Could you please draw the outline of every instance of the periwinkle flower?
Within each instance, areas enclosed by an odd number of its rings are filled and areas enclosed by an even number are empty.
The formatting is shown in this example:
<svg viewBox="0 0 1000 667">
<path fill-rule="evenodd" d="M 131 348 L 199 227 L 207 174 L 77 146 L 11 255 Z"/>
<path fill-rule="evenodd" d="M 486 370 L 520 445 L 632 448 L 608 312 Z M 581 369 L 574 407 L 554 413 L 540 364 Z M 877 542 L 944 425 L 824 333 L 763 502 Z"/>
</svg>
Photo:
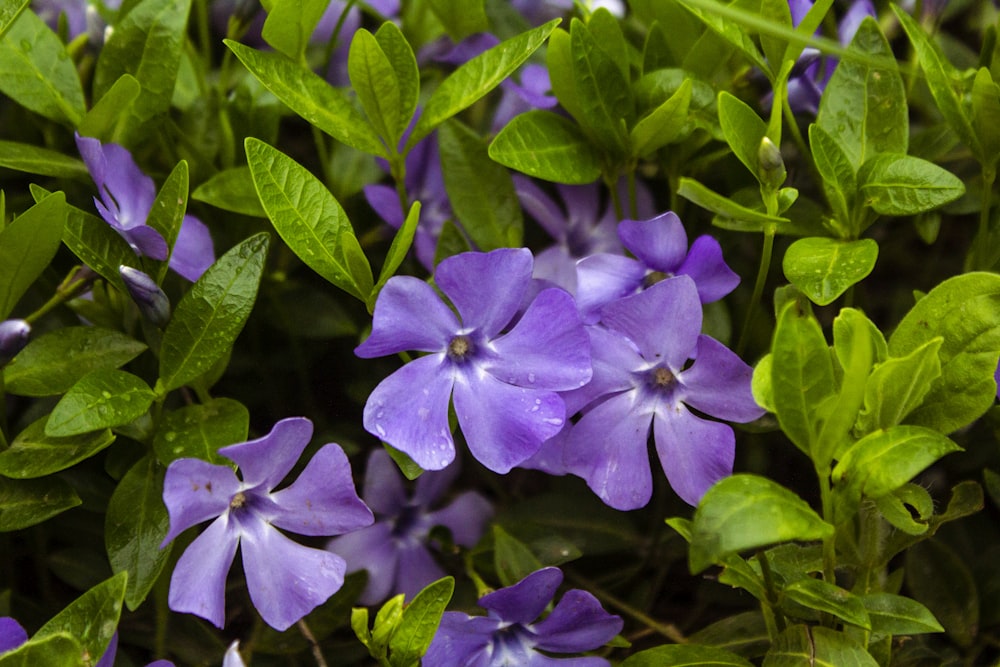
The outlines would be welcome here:
<svg viewBox="0 0 1000 667">
<path fill-rule="evenodd" d="M 24 319 L 8 319 L 0 323 L 0 368 L 15 357 L 28 343 L 31 332 L 31 325 Z"/>
<path fill-rule="evenodd" d="M 412 496 L 408 496 L 399 470 L 386 451 L 380 448 L 372 451 L 368 459 L 362 497 L 376 515 L 374 525 L 332 539 L 328 547 L 346 560 L 348 573 L 366 569 L 369 574 L 368 583 L 358 602 L 364 605 L 374 605 L 397 593 L 404 593 L 409 600 L 427 585 L 446 575 L 435 561 L 427 543 L 431 530 L 436 526 L 447 527 L 454 543 L 469 548 L 475 546 L 493 512 L 490 503 L 477 492 L 465 492 L 440 509 L 432 510 L 457 476 L 459 466 L 453 465 L 444 470 L 426 472 L 417 479 Z"/>
<path fill-rule="evenodd" d="M 169 321 L 171 309 L 169 299 L 163 291 L 149 275 L 137 269 L 123 265 L 119 269 L 119 273 L 130 295 L 141 313 L 155 326 L 162 327 Z"/>
<path fill-rule="evenodd" d="M 338 444 L 326 444 L 315 454 L 294 483 L 277 492 L 273 490 L 296 464 L 312 435 L 312 423 L 306 418 L 289 418 L 278 422 L 269 434 L 258 439 L 221 448 L 218 452 L 238 464 L 243 479 L 238 478 L 231 467 L 186 457 L 172 462 L 166 472 L 163 496 L 171 522 L 164 546 L 185 530 L 210 519 L 215 519 L 181 556 L 172 575 L 168 601 L 172 610 L 195 614 L 222 628 L 225 618 L 225 581 L 239 545 L 250 598 L 265 622 L 279 630 L 285 630 L 341 588 L 346 566 L 343 558 L 329 551 L 307 547 L 290 540 L 279 529 L 310 536 L 334 536 L 372 524 L 373 514 L 356 494 L 348 460 Z"/>
<path fill-rule="evenodd" d="M 545 653 L 578 653 L 599 648 L 616 636 L 623 627 L 622 619 L 605 611 L 598 600 L 590 593 L 576 589 L 566 592 L 550 613 L 543 620 L 537 620 L 551 601 L 563 579 L 562 571 L 554 567 L 547 567 L 532 573 L 516 584 L 490 593 L 480 598 L 479 605 L 488 611 L 488 616 L 472 616 L 459 612 L 445 612 L 437 632 L 422 662 L 425 667 L 546 667 L 557 664 L 567 667 L 606 667 L 610 663 L 601 657 L 554 657 Z"/>
<path fill-rule="evenodd" d="M 701 303 L 708 303 L 718 300 L 733 290 L 740 281 L 740 277 L 725 264 L 719 242 L 711 236 L 705 235 L 698 237 L 689 249 L 683 224 L 675 213 L 668 212 L 648 220 L 623 220 L 618 226 L 618 234 L 625 248 L 635 254 L 635 259 L 619 255 L 601 253 L 582 259 L 577 265 L 577 301 L 585 322 L 592 323 L 597 320 L 601 307 L 615 300 L 638 292 L 663 279 L 678 275 L 687 275 L 694 281 Z"/>
<path fill-rule="evenodd" d="M 609 506 L 625 511 L 645 506 L 652 493 L 652 473 L 646 447 L 651 428 L 657 454 L 671 487 L 684 502 L 695 505 L 711 485 L 732 472 L 736 441 L 731 426 L 692 414 L 688 406 L 708 416 L 740 423 L 752 421 L 764 414 L 751 395 L 752 369 L 730 350 L 711 337 L 700 334 L 703 313 L 695 284 L 689 276 L 681 275 L 660 282 L 641 293 L 608 304 L 601 312 L 602 326 L 589 327 L 594 361 L 594 378 L 590 384 L 567 397 L 567 404 L 587 405 L 579 421 L 570 427 L 563 445 L 563 461 L 568 471 L 585 479 L 593 491 Z"/>
<path fill-rule="evenodd" d="M 100 193 L 100 198 L 94 197 L 95 206 L 103 219 L 130 244 L 137 254 L 161 261 L 169 259 L 169 267 L 183 277 L 195 282 L 214 261 L 214 246 L 207 227 L 193 215 L 185 215 L 172 251 L 160 233 L 146 223 L 156 196 L 156 186 L 152 179 L 142 172 L 127 149 L 115 143 L 103 144 L 97 139 L 77 135 L 76 140 L 79 151 Z"/>
<path fill-rule="evenodd" d="M 28 636 L 25 630 L 14 618 L 8 617 L 0 617 L 0 654 L 16 649 L 28 640 Z"/>
<path fill-rule="evenodd" d="M 591 377 L 590 348 L 571 295 L 558 288 L 542 289 L 509 331 L 503 333 L 517 313 L 531 282 L 532 256 L 528 249 L 503 248 L 487 253 L 463 253 L 443 260 L 436 269 L 435 284 L 456 308 L 458 317 L 426 282 L 409 276 L 391 277 L 377 299 L 370 337 L 354 351 L 359 357 L 372 358 L 414 349 L 428 353 L 397 370 L 378 385 L 366 402 L 363 417 L 365 429 L 406 454 L 427 471 L 445 468 L 456 457 L 448 420 L 448 407 L 452 397 L 459 424 L 474 457 L 494 472 L 505 473 L 535 453 L 543 441 L 555 435 L 565 424 L 564 402 L 557 392 L 582 387 Z"/>
</svg>

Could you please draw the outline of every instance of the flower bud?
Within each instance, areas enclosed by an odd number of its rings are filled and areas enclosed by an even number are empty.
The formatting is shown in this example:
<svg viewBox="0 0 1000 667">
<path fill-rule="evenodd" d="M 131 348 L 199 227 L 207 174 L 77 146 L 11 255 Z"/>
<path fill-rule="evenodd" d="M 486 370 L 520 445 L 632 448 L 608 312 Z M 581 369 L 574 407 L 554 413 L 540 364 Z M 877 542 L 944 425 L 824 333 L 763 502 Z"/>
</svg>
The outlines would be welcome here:
<svg viewBox="0 0 1000 667">
<path fill-rule="evenodd" d="M 766 135 L 761 141 L 758 150 L 758 173 L 761 183 L 773 190 L 779 188 L 786 178 L 786 171 L 780 151 Z"/>
<path fill-rule="evenodd" d="M 15 357 L 25 346 L 28 342 L 31 331 L 31 327 L 29 323 L 22 319 L 10 319 L 0 323 L 0 366 L 4 365 Z"/>
<path fill-rule="evenodd" d="M 120 274 L 130 295 L 142 314 L 153 324 L 158 327 L 162 327 L 170 320 L 170 303 L 167 296 L 151 277 L 143 272 L 128 266 L 122 265 L 119 269 Z"/>
</svg>

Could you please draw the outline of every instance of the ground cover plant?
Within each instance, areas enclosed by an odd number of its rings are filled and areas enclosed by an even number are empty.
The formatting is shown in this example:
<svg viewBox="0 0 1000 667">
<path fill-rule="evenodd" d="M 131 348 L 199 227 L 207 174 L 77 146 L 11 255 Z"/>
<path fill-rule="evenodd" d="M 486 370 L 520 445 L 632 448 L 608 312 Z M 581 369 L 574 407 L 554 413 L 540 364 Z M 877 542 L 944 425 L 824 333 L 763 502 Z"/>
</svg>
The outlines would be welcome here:
<svg viewBox="0 0 1000 667">
<path fill-rule="evenodd" d="M 992 2 L 781 0 L 508 0 L 0 0 L 0 666 L 253 665 L 572 665 L 578 666 L 1000 665 L 1000 408 L 1000 230 L 995 195 L 1000 146 L 998 10 Z"/>
</svg>

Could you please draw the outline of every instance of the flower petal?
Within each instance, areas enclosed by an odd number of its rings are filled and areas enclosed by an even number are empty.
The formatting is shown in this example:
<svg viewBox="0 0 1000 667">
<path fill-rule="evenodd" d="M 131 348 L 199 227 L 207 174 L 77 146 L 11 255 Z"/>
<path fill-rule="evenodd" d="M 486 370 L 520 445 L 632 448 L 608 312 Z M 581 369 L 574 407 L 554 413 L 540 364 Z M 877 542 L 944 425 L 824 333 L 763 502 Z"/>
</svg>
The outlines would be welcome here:
<svg viewBox="0 0 1000 667">
<path fill-rule="evenodd" d="M 733 291 L 740 282 L 740 277 L 728 267 L 723 258 L 721 246 L 715 238 L 705 235 L 697 238 L 692 245 L 687 257 L 677 270 L 677 273 L 688 275 L 694 280 L 702 303 L 710 303 L 718 300 Z"/>
<path fill-rule="evenodd" d="M 678 375 L 678 380 L 683 387 L 683 401 L 692 407 L 713 417 L 741 423 L 749 422 L 762 416 L 766 410 L 758 406 L 752 395 L 751 384 L 753 369 L 723 344 L 706 335 L 701 335 L 698 340 L 696 360 L 692 366 Z"/>
<path fill-rule="evenodd" d="M 463 328 L 477 329 L 487 338 L 492 338 L 508 324 L 517 312 L 531 279 L 533 259 L 530 251 L 525 248 L 501 248 L 488 253 L 470 252 L 458 254 L 441 261 L 435 273 L 435 282 L 455 306 L 461 316 Z"/>
<path fill-rule="evenodd" d="M 542 442 L 558 433 L 565 422 L 565 408 L 562 399 L 554 392 L 533 390 L 505 384 L 487 373 L 482 372 L 475 375 L 469 374 L 456 379 L 453 395 L 455 410 L 463 433 L 474 457 L 492 471 L 503 474 L 538 451 Z"/>
<path fill-rule="evenodd" d="M 679 497 L 694 507 L 708 488 L 719 480 L 732 474 L 735 454 L 735 438 L 732 428 L 725 424 L 702 419 L 689 412 L 683 405 L 677 405 L 673 409 L 658 411 L 654 419 L 654 437 L 657 453 L 669 483 Z"/>
<path fill-rule="evenodd" d="M 356 493 L 350 463 L 339 445 L 332 443 L 325 445 L 314 455 L 298 478 L 289 486 L 271 495 L 274 505 L 270 522 L 279 528 L 304 535 L 319 536 L 330 536 L 349 532 L 372 524 L 374 519 L 371 511 Z"/>
<path fill-rule="evenodd" d="M 161 546 L 165 546 L 188 528 L 221 515 L 228 511 L 233 496 L 241 489 L 241 485 L 232 469 L 226 466 L 211 464 L 200 459 L 184 458 L 173 461 L 167 469 L 164 480 L 163 499 L 170 518 L 170 529 Z"/>
<path fill-rule="evenodd" d="M 197 218 L 191 215 L 185 215 L 169 260 L 169 267 L 178 274 L 190 281 L 197 281 L 201 276 L 215 261 L 214 244 L 207 226 Z"/>
<path fill-rule="evenodd" d="M 328 542 L 326 549 L 341 556 L 346 561 L 346 572 L 354 572 L 364 570 L 368 571 L 368 580 L 365 588 L 359 599 L 360 605 L 371 606 L 384 600 L 392 593 L 396 583 L 399 553 L 391 534 L 393 525 L 388 521 L 382 521 L 365 528 L 334 538 Z"/>
<path fill-rule="evenodd" d="M 461 494 L 448 505 L 440 510 L 428 514 L 428 524 L 432 526 L 444 526 L 450 530 L 454 543 L 469 548 L 473 547 L 478 542 L 484 531 L 485 525 L 493 515 L 493 507 L 480 493 L 470 491 Z M 431 473 L 425 473 L 421 478 Z"/>
<path fill-rule="evenodd" d="M 600 253 L 581 259 L 577 264 L 577 307 L 585 323 L 592 324 L 600 320 L 601 307 L 630 294 L 640 287 L 645 271 L 644 267 L 636 260 L 622 256 L 605 253 Z"/>
<path fill-rule="evenodd" d="M 245 667 L 245 664 L 238 651 L 239 645 L 239 641 L 237 640 L 231 643 L 225 652 L 223 660 L 222 667 Z M 151 665 L 146 667 L 153 667 Z"/>
<path fill-rule="evenodd" d="M 400 548 L 397 574 L 394 593 L 404 593 L 406 601 L 411 601 L 424 587 L 445 576 L 445 572 L 435 561 L 429 550 L 423 544 L 416 543 Z"/>
<path fill-rule="evenodd" d="M 399 196 L 395 188 L 387 185 L 376 184 L 364 186 L 364 196 L 369 204 L 379 217 L 391 226 L 397 229 L 402 225 L 404 218 L 400 204 Z"/>
<path fill-rule="evenodd" d="M 10 617 L 0 617 L 0 654 L 14 649 L 27 642 L 28 636 L 23 627 L 14 619 Z"/>
<path fill-rule="evenodd" d="M 355 354 L 365 359 L 393 354 L 406 350 L 442 351 L 461 327 L 453 313 L 427 283 L 409 276 L 395 276 L 388 281 L 378 296 L 374 311 L 371 335 L 355 349 Z"/>
<path fill-rule="evenodd" d="M 531 179 L 521 174 L 514 174 L 512 178 L 516 193 L 523 208 L 553 239 L 562 240 L 566 238 L 567 232 L 567 216 L 551 197 Z"/>
<path fill-rule="evenodd" d="M 645 506 L 652 494 L 652 476 L 647 447 L 648 436 L 653 416 L 638 403 L 638 391 L 629 391 L 612 397 L 588 411 L 570 430 L 564 452 L 564 462 L 569 472 L 585 479 L 592 490 L 608 505 L 618 510 L 630 510 Z"/>
<path fill-rule="evenodd" d="M 561 393 L 567 406 L 567 414 L 572 415 L 600 397 L 630 389 L 636 386 L 636 372 L 643 370 L 648 364 L 639 353 L 632 341 L 616 331 L 611 330 L 599 325 L 586 327 L 590 343 L 593 366 L 593 374 L 590 382 L 578 389 Z"/>
<path fill-rule="evenodd" d="M 161 261 L 167 259 L 169 251 L 168 246 L 162 235 L 151 227 L 143 225 L 138 225 L 126 230 L 118 231 L 121 235 L 139 255 Z"/>
<path fill-rule="evenodd" d="M 96 185 L 105 208 L 101 215 L 110 214 L 112 218 L 104 217 L 108 223 L 121 230 L 127 230 L 140 226 L 145 226 L 156 194 L 155 182 L 140 170 L 129 151 L 121 145 L 110 143 L 102 144 L 98 139 L 76 135 L 77 147 Z M 166 254 L 156 259 L 165 259 Z"/>
<path fill-rule="evenodd" d="M 493 341 L 492 345 L 497 354 L 489 359 L 483 366 L 501 381 L 516 385 L 539 389 L 560 390 L 578 389 L 591 380 L 592 370 L 589 338 L 579 319 L 572 296 L 560 289 L 552 288 L 541 291 L 511 331 Z"/>
<path fill-rule="evenodd" d="M 394 515 L 401 511 L 408 502 L 407 494 L 399 468 L 384 448 L 378 448 L 371 451 L 368 458 L 363 487 L 363 497 L 368 506 L 378 515 Z M 427 475 L 421 475 L 420 481 Z"/>
<path fill-rule="evenodd" d="M 324 602 L 342 587 L 346 564 L 341 557 L 328 551 L 306 547 L 291 540 L 262 521 L 249 521 L 244 524 L 242 539 L 242 556 L 249 594 L 254 605 L 266 623 L 279 631 L 283 631 Z"/>
<path fill-rule="evenodd" d="M 172 574 L 168 599 L 169 606 L 173 611 L 191 613 L 209 621 L 221 630 L 225 621 L 225 592 L 226 576 L 230 568 L 240 541 L 238 532 L 231 527 L 228 514 L 223 514 L 189 545 L 178 561 Z"/>
<path fill-rule="evenodd" d="M 622 220 L 618 227 L 618 233 L 624 246 L 651 270 L 674 274 L 683 261 L 688 251 L 686 230 L 679 218 L 672 210 L 648 220 Z"/>
<path fill-rule="evenodd" d="M 620 632 L 624 624 L 622 619 L 605 611 L 598 600 L 591 593 L 581 590 L 575 589 L 569 591 L 563 596 L 550 614 L 541 622 L 533 625 L 532 629 L 538 636 L 537 647 L 543 650 L 564 653 L 574 653 L 593 650 L 604 645 Z"/>
<path fill-rule="evenodd" d="M 491 644 L 493 634 L 498 628 L 499 624 L 495 619 L 470 616 L 460 612 L 444 612 L 437 631 L 421 663 L 424 667 L 489 666 L 489 655 L 486 648 Z"/>
<path fill-rule="evenodd" d="M 511 586 L 497 590 L 480 598 L 479 605 L 488 610 L 507 623 L 517 623 L 528 624 L 538 618 L 553 598 L 563 579 L 563 574 L 558 567 L 546 567 L 531 573 L 519 582 Z"/>
<path fill-rule="evenodd" d="M 245 488 L 253 488 L 262 487 L 269 491 L 279 484 L 294 466 L 312 437 L 313 425 L 309 419 L 303 417 L 285 418 L 276 423 L 268 434 L 257 439 L 220 448 L 217 453 L 236 462 L 240 469 Z"/>
<path fill-rule="evenodd" d="M 446 367 L 443 353 L 419 358 L 405 365 L 383 380 L 368 397 L 363 414 L 363 423 L 366 430 L 395 448 L 407 454 L 424 470 L 439 470 L 451 463 L 455 455 L 454 445 L 448 421 L 448 408 L 453 382 L 452 372 Z"/>
</svg>

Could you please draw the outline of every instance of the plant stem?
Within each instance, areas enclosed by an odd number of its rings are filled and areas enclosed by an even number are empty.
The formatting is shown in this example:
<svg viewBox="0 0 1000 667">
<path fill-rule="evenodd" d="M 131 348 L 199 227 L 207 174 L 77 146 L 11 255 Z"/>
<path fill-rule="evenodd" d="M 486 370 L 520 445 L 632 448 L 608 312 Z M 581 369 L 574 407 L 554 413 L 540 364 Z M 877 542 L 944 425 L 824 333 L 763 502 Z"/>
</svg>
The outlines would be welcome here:
<svg viewBox="0 0 1000 667">
<path fill-rule="evenodd" d="M 754 316 L 761 299 L 769 271 L 775 236 L 775 229 L 773 225 L 769 225 L 764 231 L 764 236 L 760 262 L 752 296 L 748 306 L 736 351 L 741 356 L 745 350 Z"/>
<path fill-rule="evenodd" d="M 614 595 L 604 590 L 588 579 L 574 573 L 567 573 L 570 579 L 584 587 L 596 597 L 645 625 L 659 634 L 678 644 L 685 644 L 689 641 L 676 626 L 670 623 L 662 623 Z"/>
<path fill-rule="evenodd" d="M 304 619 L 300 619 L 297 623 L 299 629 L 309 644 L 314 657 L 319 667 L 327 667 L 324 657 L 317 641 Z"/>
</svg>

